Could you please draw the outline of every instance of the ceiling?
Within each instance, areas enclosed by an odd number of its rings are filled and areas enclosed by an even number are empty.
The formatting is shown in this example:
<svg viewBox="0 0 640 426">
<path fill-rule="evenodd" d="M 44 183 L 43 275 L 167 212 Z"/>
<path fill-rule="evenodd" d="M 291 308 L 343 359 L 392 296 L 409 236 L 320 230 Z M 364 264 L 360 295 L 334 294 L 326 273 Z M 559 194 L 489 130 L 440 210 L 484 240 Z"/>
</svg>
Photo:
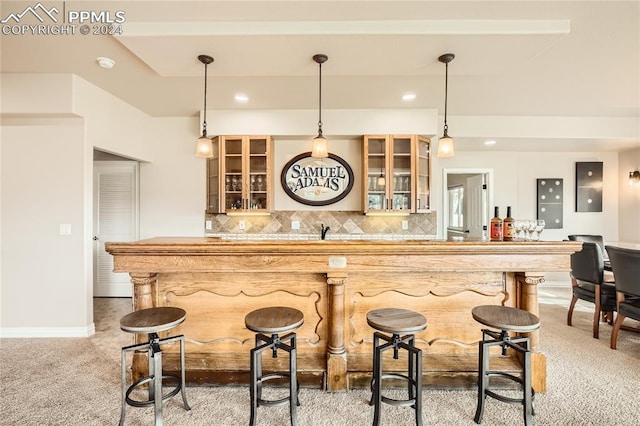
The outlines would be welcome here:
<svg viewBox="0 0 640 426">
<path fill-rule="evenodd" d="M 318 66 L 311 57 L 322 52 L 330 58 L 322 67 L 322 106 L 327 109 L 360 108 L 436 108 L 443 114 L 445 66 L 437 60 L 441 54 L 452 52 L 456 57 L 449 65 L 448 111 L 450 132 L 455 137 L 454 121 L 465 118 L 502 117 L 504 123 L 526 117 L 570 117 L 591 120 L 638 119 L 640 115 L 640 1 L 604 1 L 382 1 L 140 1 L 42 2 L 50 10 L 109 12 L 110 18 L 125 17 L 115 28 L 123 31 L 118 35 L 1 35 L 1 69 L 3 73 L 75 73 L 152 116 L 196 116 L 203 107 L 204 66 L 196 57 L 206 53 L 216 60 L 208 67 L 208 109 L 316 109 L 318 105 Z M 456 138 L 457 150 L 493 149 L 523 151 L 530 150 L 532 141 L 545 150 L 620 150 L 640 145 L 637 128 L 634 134 L 588 135 L 548 131 L 543 136 L 533 133 L 501 138 L 493 148 L 479 147 L 489 133 L 467 131 L 464 138 Z M 39 3 L 1 1 L 0 16 L 9 26 L 18 23 L 11 16 Z M 116 61 L 112 69 L 99 68 L 96 57 L 109 57 Z M 249 96 L 249 101 L 240 105 L 233 98 L 238 92 Z M 413 102 L 403 102 L 401 96 L 409 91 L 417 95 Z M 33 15 L 24 14 L 19 23 L 38 23 Z"/>
</svg>

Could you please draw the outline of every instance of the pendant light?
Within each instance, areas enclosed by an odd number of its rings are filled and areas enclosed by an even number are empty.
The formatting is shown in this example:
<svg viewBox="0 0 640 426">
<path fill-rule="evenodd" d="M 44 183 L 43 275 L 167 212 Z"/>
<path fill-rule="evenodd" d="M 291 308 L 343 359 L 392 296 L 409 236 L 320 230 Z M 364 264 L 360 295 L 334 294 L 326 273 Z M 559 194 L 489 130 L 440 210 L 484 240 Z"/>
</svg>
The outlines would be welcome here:
<svg viewBox="0 0 640 426">
<path fill-rule="evenodd" d="M 322 64 L 328 60 L 327 54 L 317 54 L 312 57 L 314 61 L 319 64 L 319 105 L 318 110 L 319 114 L 318 127 L 318 135 L 313 140 L 311 156 L 315 158 L 327 158 L 328 156 L 327 139 L 323 136 L 322 127 L 322 121 L 321 117 L 322 105 Z"/>
<path fill-rule="evenodd" d="M 445 97 L 444 120 L 444 126 L 443 137 L 439 139 L 437 157 L 443 158 L 448 157 L 454 157 L 454 150 L 453 139 L 448 136 L 447 113 L 448 87 L 448 65 L 455 57 L 455 55 L 451 53 L 447 53 L 440 56 L 438 60 L 446 65 L 445 84 Z"/>
<path fill-rule="evenodd" d="M 207 137 L 207 125 L 206 121 L 207 107 L 206 103 L 207 97 L 207 68 L 214 60 L 211 56 L 205 55 L 199 55 L 197 59 L 205 65 L 204 84 L 204 110 L 202 130 L 202 136 L 197 141 L 197 147 L 196 156 L 202 158 L 214 158 L 212 140 Z"/>
</svg>

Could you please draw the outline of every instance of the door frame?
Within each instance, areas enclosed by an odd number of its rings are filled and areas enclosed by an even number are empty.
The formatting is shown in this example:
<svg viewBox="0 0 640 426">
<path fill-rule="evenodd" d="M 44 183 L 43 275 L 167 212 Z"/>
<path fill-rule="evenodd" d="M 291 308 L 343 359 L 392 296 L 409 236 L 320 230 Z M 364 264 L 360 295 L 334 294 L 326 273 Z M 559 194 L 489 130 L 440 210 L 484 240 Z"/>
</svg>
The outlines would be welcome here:
<svg viewBox="0 0 640 426">
<path fill-rule="evenodd" d="M 493 178 L 494 170 L 491 168 L 443 168 L 442 187 L 442 217 L 440 233 L 443 239 L 447 239 L 447 232 L 449 217 L 448 180 L 448 176 L 451 174 L 482 174 L 486 175 L 487 189 L 487 220 L 492 217 L 491 212 L 491 207 L 493 204 Z"/>
</svg>

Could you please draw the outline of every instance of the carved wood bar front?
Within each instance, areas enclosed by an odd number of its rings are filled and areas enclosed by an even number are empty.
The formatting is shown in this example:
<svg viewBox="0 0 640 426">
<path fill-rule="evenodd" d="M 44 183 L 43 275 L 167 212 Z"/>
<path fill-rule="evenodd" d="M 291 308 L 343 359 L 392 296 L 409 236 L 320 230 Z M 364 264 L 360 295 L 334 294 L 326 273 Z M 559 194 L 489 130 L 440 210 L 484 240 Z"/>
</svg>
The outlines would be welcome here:
<svg viewBox="0 0 640 426">
<path fill-rule="evenodd" d="M 481 304 L 495 304 L 521 308 L 538 315 L 538 285 L 544 281 L 544 272 L 570 271 L 570 255 L 581 248 L 580 242 L 392 241 L 262 241 L 227 240 L 212 238 L 172 238 L 166 237 L 125 243 L 107 242 L 106 249 L 114 258 L 114 272 L 130 272 L 134 310 L 154 306 L 174 306 L 186 309 L 187 319 L 172 332 L 186 335 L 187 380 L 199 383 L 248 383 L 249 351 L 253 344 L 253 333 L 245 328 L 243 318 L 250 311 L 267 306 L 288 306 L 301 310 L 305 317 L 303 326 L 298 329 L 298 371 L 302 384 L 336 391 L 369 386 L 372 357 L 372 331 L 365 322 L 368 310 L 384 307 L 401 307 L 422 313 L 428 320 L 427 330 L 416 335 L 416 344 L 423 350 L 425 386 L 473 387 L 476 381 L 478 341 L 481 337 L 481 326 L 471 317 L 471 308 Z M 546 391 L 546 360 L 537 331 L 532 336 L 534 389 L 540 393 Z M 285 369 L 287 357 L 265 358 L 264 369 Z M 495 367 L 507 370 L 519 368 L 518 360 L 512 356 L 498 359 Z M 167 348 L 164 352 L 170 371 L 172 363 L 178 365 L 178 348 Z M 145 368 L 144 363 L 133 361 L 134 374 Z"/>
</svg>

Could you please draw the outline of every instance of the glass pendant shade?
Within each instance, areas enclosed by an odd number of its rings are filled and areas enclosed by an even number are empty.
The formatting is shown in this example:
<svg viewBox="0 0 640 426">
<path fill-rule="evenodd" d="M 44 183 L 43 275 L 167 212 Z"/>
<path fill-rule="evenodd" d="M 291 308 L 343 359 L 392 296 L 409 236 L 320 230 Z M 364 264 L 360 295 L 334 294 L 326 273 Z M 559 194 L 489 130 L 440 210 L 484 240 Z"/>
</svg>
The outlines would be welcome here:
<svg viewBox="0 0 640 426">
<path fill-rule="evenodd" d="M 312 151 L 311 156 L 315 158 L 328 158 L 328 152 L 327 139 L 319 133 L 313 140 L 312 147 Z"/>
<path fill-rule="evenodd" d="M 443 137 L 439 139 L 437 157 L 441 158 L 452 157 L 455 155 L 453 141 L 454 140 L 445 133 Z"/>
<path fill-rule="evenodd" d="M 196 156 L 200 158 L 213 158 L 214 155 L 213 150 L 212 140 L 203 134 L 197 141 L 197 147 Z"/>
<path fill-rule="evenodd" d="M 378 177 L 377 181 L 377 185 L 381 187 L 386 185 L 386 182 L 384 176 L 382 174 Z"/>
</svg>

